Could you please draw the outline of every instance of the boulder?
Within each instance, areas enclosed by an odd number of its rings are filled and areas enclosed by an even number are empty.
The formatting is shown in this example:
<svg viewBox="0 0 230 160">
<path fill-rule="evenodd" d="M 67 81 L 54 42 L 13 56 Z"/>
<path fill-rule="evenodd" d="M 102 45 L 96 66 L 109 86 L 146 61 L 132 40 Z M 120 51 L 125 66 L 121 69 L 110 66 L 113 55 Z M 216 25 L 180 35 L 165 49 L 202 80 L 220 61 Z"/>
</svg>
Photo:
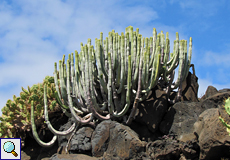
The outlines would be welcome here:
<svg viewBox="0 0 230 160">
<path fill-rule="evenodd" d="M 144 151 L 145 143 L 141 141 L 136 133 L 131 129 L 127 126 L 121 124 L 115 121 L 107 120 L 102 122 L 96 127 L 96 128 L 92 136 L 92 155 L 96 157 L 99 157 L 103 155 L 104 160 L 105 159 L 131 159 L 138 156 L 139 153 Z"/>
<path fill-rule="evenodd" d="M 202 101 L 201 103 L 201 107 L 206 110 L 207 109 L 214 108 L 218 108 L 218 106 L 223 104 L 223 101 L 229 97 L 230 96 L 230 92 L 220 92 L 219 94 L 219 92 L 215 94 L 211 96 L 210 96 Z"/>
<path fill-rule="evenodd" d="M 92 147 L 91 142 L 91 137 L 94 130 L 95 129 L 93 129 L 89 127 L 84 127 L 80 128 L 72 138 L 71 141 L 69 149 L 69 153 L 89 153 L 90 155 Z"/>
<path fill-rule="evenodd" d="M 133 130 L 138 134 L 140 140 L 148 142 L 153 141 L 159 139 L 157 138 L 163 136 L 161 135 L 163 134 L 158 131 L 154 132 L 154 133 L 149 130 L 147 126 L 142 124 L 135 121 L 132 121 L 131 125 L 129 127 Z"/>
<path fill-rule="evenodd" d="M 201 99 L 202 99 L 202 100 L 212 96 L 216 94 L 217 92 L 218 94 L 218 90 L 214 87 L 212 86 L 208 86 L 207 91 L 206 89 L 205 95 L 203 95 Z"/>
<path fill-rule="evenodd" d="M 159 86 L 156 86 L 151 92 L 150 94 L 145 101 L 141 102 L 138 104 L 137 115 L 135 118 L 135 121 L 143 124 L 147 126 L 150 131 L 154 133 L 155 132 L 157 131 L 160 123 L 168 108 L 168 104 L 167 95 L 165 91 L 161 90 Z"/>
<path fill-rule="evenodd" d="M 88 155 L 80 154 L 55 154 L 51 157 L 49 158 L 45 158 L 41 160 L 102 160 L 102 158 L 98 158 L 89 156 Z"/>
<path fill-rule="evenodd" d="M 196 134 L 197 132 L 200 149 L 200 157 L 199 157 L 201 160 L 206 159 L 214 159 L 212 160 L 230 157 L 230 151 L 229 153 L 230 145 L 230 137 L 227 132 L 225 127 L 221 122 L 219 119 L 219 109 L 217 108 L 212 108 L 207 110 L 206 110 L 201 114 L 200 115 L 198 120 L 194 125 L 194 131 Z"/>
<path fill-rule="evenodd" d="M 92 142 L 91 140 L 92 146 L 92 155 L 96 157 L 104 156 L 103 155 L 106 150 L 107 150 L 110 134 L 110 128 L 115 128 L 115 122 L 109 121 L 104 121 L 99 124 L 98 125 L 95 130 L 92 136 Z"/>
<path fill-rule="evenodd" d="M 86 125 L 84 126 L 78 127 L 76 131 L 69 134 L 65 136 L 58 136 L 58 142 L 59 146 L 58 151 L 57 153 L 62 154 L 66 154 L 66 149 L 65 151 L 66 145 L 68 153 L 72 154 L 76 153 L 80 153 L 84 154 L 91 155 L 91 151 L 92 147 L 91 142 L 91 137 L 94 130 L 92 127 Z M 68 122 L 61 127 L 60 128 L 59 130 L 62 131 L 69 129 L 75 121 L 73 116 L 72 118 L 69 118 Z M 71 138 L 70 142 L 67 146 L 67 144 L 70 138 Z"/>
<path fill-rule="evenodd" d="M 219 90 L 218 93 L 229 92 L 230 92 L 230 89 L 226 88 Z"/>
<path fill-rule="evenodd" d="M 159 140 L 157 140 L 153 142 L 149 142 L 146 146 L 146 151 L 148 156 L 152 158 L 150 159 L 168 160 L 172 160 L 173 159 L 177 160 L 181 159 L 179 160 L 185 159 L 183 160 L 189 159 L 198 160 L 199 156 L 199 146 L 198 146 L 196 141 L 182 142 L 174 139 L 168 138 L 167 139 Z"/>
<path fill-rule="evenodd" d="M 194 74 L 196 73 L 191 74 L 191 72 L 189 72 L 187 77 L 182 83 L 182 94 L 181 101 L 187 101 L 198 102 L 198 87 L 199 89 L 198 81 L 198 77 Z"/>
<path fill-rule="evenodd" d="M 160 125 L 160 131 L 164 134 L 174 134 L 178 136 L 179 139 L 182 135 L 186 136 L 186 134 L 192 134 L 193 128 L 193 124 L 197 121 L 200 114 L 204 111 L 211 108 L 218 108 L 218 106 L 222 105 L 222 104 L 224 100 L 225 99 L 230 96 L 230 92 L 224 92 L 220 93 L 217 93 L 207 98 L 200 102 L 191 102 L 185 101 L 176 103 L 171 107 L 169 109 L 163 119 Z"/>
<path fill-rule="evenodd" d="M 25 142 L 26 146 L 22 150 L 22 155 L 23 159 L 41 159 L 45 160 L 52 159 L 91 159 L 100 160 L 104 159 L 108 160 L 125 159 L 141 159 L 145 160 L 154 159 L 181 159 L 179 160 L 191 159 L 195 160 L 202 159 L 218 159 L 230 157 L 230 137 L 224 125 L 219 121 L 219 115 L 230 125 L 230 119 L 223 106 L 224 100 L 230 96 L 230 89 L 224 89 L 217 91 L 214 87 L 209 86 L 203 99 L 199 103 L 196 98 L 197 94 L 196 89 L 198 89 L 197 78 L 190 72 L 182 86 L 182 101 L 171 105 L 167 102 L 168 97 L 163 89 L 165 87 L 158 84 L 150 93 L 146 100 L 139 103 L 136 117 L 129 127 L 113 120 L 98 121 L 95 129 L 86 125 L 82 126 L 72 134 L 64 136 L 58 136 L 58 140 L 52 148 L 41 148 L 33 138 L 32 133 L 28 131 Z M 61 131 L 66 130 L 75 122 L 72 117 L 67 121 L 67 117 L 53 116 L 50 119 L 53 126 Z M 46 132 L 39 132 L 41 139 L 47 142 L 52 138 L 53 134 L 40 126 L 37 130 Z M 71 136 L 72 136 L 68 148 L 69 154 L 63 152 Z M 172 90 L 171 94 L 175 99 L 176 92 Z"/>
<path fill-rule="evenodd" d="M 182 101 L 184 102 L 179 102 L 174 104 L 168 111 L 164 117 L 160 125 L 160 130 L 163 134 L 167 135 L 168 134 L 172 134 L 178 136 L 178 138 L 184 134 L 187 134 L 191 132 L 193 128 L 192 128 L 194 123 L 195 123 L 199 116 L 199 115 L 205 110 L 201 108 L 201 104 L 198 102 L 192 102 Z"/>
</svg>

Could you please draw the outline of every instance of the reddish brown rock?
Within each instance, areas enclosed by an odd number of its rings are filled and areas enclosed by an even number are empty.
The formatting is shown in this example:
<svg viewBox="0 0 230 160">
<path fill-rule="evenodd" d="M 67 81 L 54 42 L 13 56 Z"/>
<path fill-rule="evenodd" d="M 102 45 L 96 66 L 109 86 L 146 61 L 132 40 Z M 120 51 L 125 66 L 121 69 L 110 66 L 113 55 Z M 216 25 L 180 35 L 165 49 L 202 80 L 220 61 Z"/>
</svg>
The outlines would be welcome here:
<svg viewBox="0 0 230 160">
<path fill-rule="evenodd" d="M 187 101 L 198 102 L 198 87 L 199 89 L 198 81 L 198 77 L 193 73 L 192 75 L 191 72 L 189 72 L 187 77 L 186 80 L 183 81 L 182 86 L 182 94 L 181 101 Z"/>
</svg>

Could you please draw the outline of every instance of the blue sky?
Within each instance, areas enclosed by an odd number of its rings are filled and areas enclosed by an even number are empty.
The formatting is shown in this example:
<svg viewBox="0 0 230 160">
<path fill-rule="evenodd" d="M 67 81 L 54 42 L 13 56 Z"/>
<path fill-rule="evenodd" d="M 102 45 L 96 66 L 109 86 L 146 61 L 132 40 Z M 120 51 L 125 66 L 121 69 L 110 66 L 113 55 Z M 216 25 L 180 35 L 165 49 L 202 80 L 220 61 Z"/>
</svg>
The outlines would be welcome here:
<svg viewBox="0 0 230 160">
<path fill-rule="evenodd" d="M 14 94 L 18 97 L 22 86 L 25 87 L 42 82 L 46 75 L 53 75 L 54 67 L 54 62 L 58 62 L 62 57 L 63 54 L 68 54 L 76 50 L 80 52 L 80 42 L 86 43 L 88 38 L 92 38 L 92 44 L 94 44 L 94 39 L 99 37 L 102 31 L 107 38 L 108 33 L 113 29 L 120 34 L 125 31 L 126 27 L 132 25 L 134 29 L 139 28 L 141 33 L 144 37 L 148 37 L 152 36 L 153 28 L 156 28 L 157 32 L 163 31 L 164 33 L 169 32 L 169 37 L 172 42 L 174 41 L 176 32 L 179 32 L 179 38 L 189 40 L 189 36 L 193 38 L 193 47 L 192 62 L 195 66 L 196 74 L 198 78 L 199 88 L 199 96 L 205 93 L 208 86 L 212 85 L 218 89 L 230 88 L 230 76 L 229 72 L 230 64 L 230 4 L 229 0 L 160 0 L 143 0 L 139 1 L 135 0 L 128 0 L 124 1 L 120 0 L 89 0 L 85 1 L 75 0 L 55 0 L 51 1 L 43 0 L 38 1 L 24 0 L 17 1 L 9 0 L 0 0 L 0 109 L 3 107 L 8 99 L 12 99 Z M 173 47 L 171 42 L 171 51 Z"/>
</svg>

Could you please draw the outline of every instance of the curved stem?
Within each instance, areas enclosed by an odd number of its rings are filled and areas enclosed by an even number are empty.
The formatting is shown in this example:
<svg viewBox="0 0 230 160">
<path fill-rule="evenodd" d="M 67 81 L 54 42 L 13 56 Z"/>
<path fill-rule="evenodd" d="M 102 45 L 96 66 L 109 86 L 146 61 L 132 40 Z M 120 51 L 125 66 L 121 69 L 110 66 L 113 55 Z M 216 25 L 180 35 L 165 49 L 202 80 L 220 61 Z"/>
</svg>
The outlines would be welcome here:
<svg viewBox="0 0 230 160">
<path fill-rule="evenodd" d="M 56 134 L 55 137 L 54 135 L 51 141 L 46 143 L 44 142 L 40 139 L 36 130 L 36 127 L 34 119 L 34 111 L 33 100 L 31 103 L 31 118 L 32 132 L 35 139 L 38 143 L 40 145 L 43 147 L 52 147 L 54 144 L 57 138 Z"/>
<path fill-rule="evenodd" d="M 141 83 L 142 69 L 142 60 L 140 60 L 139 72 L 138 83 L 138 87 L 137 92 L 133 106 L 132 110 L 127 121 L 126 122 L 127 125 L 130 125 L 135 116 L 138 105 L 141 92 Z"/>
<path fill-rule="evenodd" d="M 46 94 L 47 87 L 48 86 L 44 85 L 44 105 L 45 103 L 44 112 L 46 124 L 48 125 L 48 127 L 53 134 L 57 135 L 61 135 L 63 136 L 68 134 L 72 132 L 79 124 L 77 125 L 74 123 L 68 130 L 64 131 L 58 131 L 55 129 L 54 129 L 49 120 L 48 113 L 47 94 L 46 96 L 47 92 Z"/>
<path fill-rule="evenodd" d="M 67 89 L 68 101 L 70 110 L 72 114 L 76 120 L 78 122 L 82 124 L 86 124 L 90 123 L 93 119 L 93 116 L 92 116 L 86 120 L 83 119 L 78 116 L 74 110 L 73 105 L 72 99 L 70 93 L 71 95 L 70 88 L 70 80 L 69 76 L 70 72 L 69 65 L 69 58 L 67 61 Z"/>
<path fill-rule="evenodd" d="M 92 116 L 91 117 L 95 116 L 95 117 L 99 119 L 104 120 L 110 119 L 110 115 L 109 114 L 105 117 L 101 115 L 98 113 L 97 112 L 95 109 L 95 107 L 91 97 L 91 91 L 92 93 L 90 86 L 90 80 L 89 76 L 93 76 L 94 75 L 90 75 L 89 72 L 89 64 L 87 63 L 90 63 L 89 56 L 90 55 L 86 54 L 86 73 L 85 80 L 86 84 L 86 88 L 85 92 L 86 90 L 87 99 L 87 103 L 89 111 L 92 112 Z"/>
<path fill-rule="evenodd" d="M 130 100 L 131 84 L 131 55 L 129 55 L 128 58 L 128 72 L 127 85 L 126 100 L 126 104 L 123 109 L 123 110 L 118 113 L 114 112 L 114 107 L 115 106 L 111 105 L 110 113 L 112 114 L 112 116 L 116 117 L 120 117 L 124 115 L 128 110 L 130 106 Z M 108 56 L 108 60 L 111 61 L 110 54 Z"/>
</svg>

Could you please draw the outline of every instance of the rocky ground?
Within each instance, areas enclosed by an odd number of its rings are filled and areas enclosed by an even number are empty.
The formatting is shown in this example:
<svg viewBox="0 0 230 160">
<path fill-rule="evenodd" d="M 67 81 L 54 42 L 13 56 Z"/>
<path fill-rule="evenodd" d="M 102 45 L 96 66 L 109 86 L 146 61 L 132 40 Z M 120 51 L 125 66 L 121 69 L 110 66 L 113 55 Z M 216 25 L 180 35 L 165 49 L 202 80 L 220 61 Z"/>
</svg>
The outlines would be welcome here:
<svg viewBox="0 0 230 160">
<path fill-rule="evenodd" d="M 22 150 L 22 160 L 37 159 L 47 160 L 49 159 L 56 160 L 60 159 L 93 160 L 99 159 L 112 160 L 133 159 L 148 160 L 152 159 L 165 160 L 184 160 L 188 159 L 195 160 L 202 159 L 200 160 L 208 159 L 206 160 L 230 159 L 230 137 L 225 128 L 219 119 L 220 114 L 229 123 L 230 119 L 223 106 L 223 101 L 230 96 L 230 89 L 223 89 L 218 91 L 215 87 L 209 86 L 204 96 L 199 99 L 197 98 L 198 84 L 197 82 L 198 78 L 193 74 L 189 73 L 187 79 L 183 82 L 182 89 L 182 100 L 174 104 L 168 102 L 166 93 L 159 85 L 153 89 L 151 95 L 143 102 L 139 103 L 137 115 L 131 125 L 127 126 L 116 121 L 109 120 L 101 122 L 94 128 L 87 126 L 83 126 L 77 130 L 71 140 L 66 153 L 65 150 L 70 135 L 66 136 L 61 136 L 53 147 L 49 148 L 41 148 L 29 133 L 25 141 L 25 145 Z M 66 119 L 65 125 L 61 125 L 60 130 L 65 130 L 73 123 L 73 119 Z M 48 141 L 52 138 L 52 134 L 47 131 L 41 139 Z M 176 92 L 171 92 L 170 98 L 174 99 Z"/>
</svg>

